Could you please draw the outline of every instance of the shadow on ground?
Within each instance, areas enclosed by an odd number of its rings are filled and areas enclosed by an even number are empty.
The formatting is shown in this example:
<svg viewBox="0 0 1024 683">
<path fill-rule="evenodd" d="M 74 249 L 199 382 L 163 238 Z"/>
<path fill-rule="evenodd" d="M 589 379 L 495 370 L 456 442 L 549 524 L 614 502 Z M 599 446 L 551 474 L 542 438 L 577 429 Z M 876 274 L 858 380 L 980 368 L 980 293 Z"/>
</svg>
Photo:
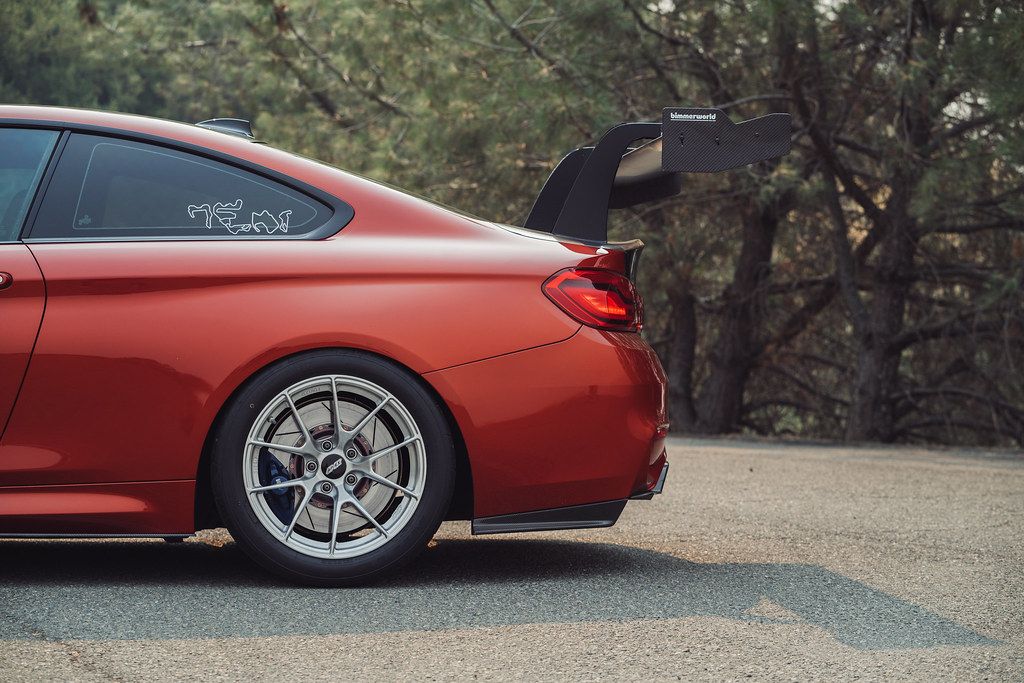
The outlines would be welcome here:
<svg viewBox="0 0 1024 683">
<path fill-rule="evenodd" d="M 842 643 L 860 649 L 920 648 L 947 645 L 989 645 L 998 643 L 923 608 L 817 566 L 798 564 L 698 564 L 655 552 L 615 545 L 545 540 L 474 540 L 442 540 L 415 564 L 389 582 L 358 589 L 314 589 L 281 584 L 252 566 L 233 544 L 218 549 L 197 543 L 169 545 L 158 542 L 0 542 L 0 639 L 143 639 L 336 634 L 548 623 L 711 616 L 770 623 L 809 623 L 828 630 Z M 783 608 L 778 617 L 758 616 L 765 599 Z"/>
</svg>

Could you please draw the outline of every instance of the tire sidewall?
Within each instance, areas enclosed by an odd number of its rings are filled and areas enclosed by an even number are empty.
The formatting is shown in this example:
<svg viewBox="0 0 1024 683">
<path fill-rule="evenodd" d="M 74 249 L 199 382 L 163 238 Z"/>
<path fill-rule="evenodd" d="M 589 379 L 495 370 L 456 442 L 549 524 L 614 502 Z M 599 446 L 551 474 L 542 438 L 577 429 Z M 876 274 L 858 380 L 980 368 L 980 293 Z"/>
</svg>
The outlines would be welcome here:
<svg viewBox="0 0 1024 683">
<path fill-rule="evenodd" d="M 414 376 L 390 362 L 368 354 L 351 351 L 332 350 L 313 352 L 281 361 L 263 370 L 243 386 L 230 401 L 217 428 L 212 445 L 212 481 L 217 507 L 230 532 L 242 549 L 263 567 L 293 580 L 320 585 L 342 585 L 360 583 L 397 568 L 420 551 L 435 533 L 448 509 L 454 487 L 454 443 L 447 423 L 436 401 Z M 409 411 L 420 430 L 426 454 L 426 479 L 423 492 L 412 517 L 398 533 L 383 545 L 363 555 L 349 558 L 328 559 L 309 556 L 292 549 L 274 538 L 257 517 L 247 498 L 243 469 L 246 440 L 253 423 L 267 404 L 287 388 L 303 380 L 322 375 L 348 375 L 371 381 L 391 393 Z"/>
</svg>

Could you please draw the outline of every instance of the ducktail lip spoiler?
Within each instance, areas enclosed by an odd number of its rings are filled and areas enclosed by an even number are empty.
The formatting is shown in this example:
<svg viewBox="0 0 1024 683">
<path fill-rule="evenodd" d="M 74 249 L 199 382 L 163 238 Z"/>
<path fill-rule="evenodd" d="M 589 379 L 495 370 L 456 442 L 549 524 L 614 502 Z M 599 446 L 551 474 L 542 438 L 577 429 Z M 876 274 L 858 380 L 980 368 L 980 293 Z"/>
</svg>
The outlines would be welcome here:
<svg viewBox="0 0 1024 683">
<path fill-rule="evenodd" d="M 623 208 L 672 196 L 682 191 L 681 173 L 716 172 L 740 167 L 788 154 L 791 143 L 791 116 L 785 113 L 775 113 L 734 124 L 721 109 L 685 108 L 665 108 L 660 122 L 635 122 L 618 124 L 607 131 L 596 145 L 576 149 L 564 157 L 555 168 L 541 190 L 523 227 L 585 241 L 607 242 L 607 211 L 613 208 Z M 631 147 L 638 140 L 650 141 L 638 147 Z"/>
</svg>

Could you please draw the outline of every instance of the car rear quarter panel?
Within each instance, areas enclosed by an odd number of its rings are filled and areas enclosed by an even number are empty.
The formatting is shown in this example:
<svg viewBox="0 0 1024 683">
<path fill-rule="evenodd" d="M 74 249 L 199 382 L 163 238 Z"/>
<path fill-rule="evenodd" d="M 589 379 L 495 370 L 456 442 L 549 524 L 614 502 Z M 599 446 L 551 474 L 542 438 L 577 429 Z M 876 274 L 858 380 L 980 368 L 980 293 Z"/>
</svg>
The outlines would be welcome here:
<svg viewBox="0 0 1024 683">
<path fill-rule="evenodd" d="M 128 242 L 31 245 L 47 281 L 48 302 L 35 353 L 5 436 L 0 468 L 0 486 L 194 479 L 202 446 L 215 416 L 232 392 L 247 378 L 274 360 L 308 349 L 327 347 L 359 348 L 389 357 L 421 374 L 568 338 L 580 328 L 546 300 L 540 290 L 544 277 L 580 256 L 479 224 L 426 226 L 423 234 L 413 235 L 356 220 L 335 238 L 326 241 Z"/>
<path fill-rule="evenodd" d="M 474 517 L 481 517 L 621 499 L 648 488 L 649 464 L 661 455 L 666 421 L 665 376 L 656 354 L 637 334 L 604 332 L 583 326 L 575 336 L 561 342 L 430 373 L 426 376 L 448 403 L 462 428 L 468 451 L 473 455 Z"/>
</svg>

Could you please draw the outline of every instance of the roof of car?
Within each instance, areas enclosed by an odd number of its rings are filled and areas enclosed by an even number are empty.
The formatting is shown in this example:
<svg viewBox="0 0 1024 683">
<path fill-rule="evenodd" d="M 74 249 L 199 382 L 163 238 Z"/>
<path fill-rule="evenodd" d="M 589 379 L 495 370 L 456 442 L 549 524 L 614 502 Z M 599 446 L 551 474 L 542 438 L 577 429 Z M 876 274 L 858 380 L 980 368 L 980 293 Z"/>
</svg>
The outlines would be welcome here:
<svg viewBox="0 0 1024 683">
<path fill-rule="evenodd" d="M 61 107 L 0 105 L 0 120 L 25 120 L 40 123 L 135 134 L 145 137 L 154 137 L 196 146 L 274 167 L 282 160 L 281 155 L 286 155 L 294 162 L 305 162 L 312 166 L 320 164 L 264 145 L 255 145 L 249 139 L 190 124 L 137 115 Z"/>
<path fill-rule="evenodd" d="M 61 107 L 22 105 L 0 105 L 0 119 L 26 119 L 35 121 L 114 129 L 189 141 L 194 137 L 205 140 L 216 140 L 194 125 L 138 115 Z"/>
</svg>

